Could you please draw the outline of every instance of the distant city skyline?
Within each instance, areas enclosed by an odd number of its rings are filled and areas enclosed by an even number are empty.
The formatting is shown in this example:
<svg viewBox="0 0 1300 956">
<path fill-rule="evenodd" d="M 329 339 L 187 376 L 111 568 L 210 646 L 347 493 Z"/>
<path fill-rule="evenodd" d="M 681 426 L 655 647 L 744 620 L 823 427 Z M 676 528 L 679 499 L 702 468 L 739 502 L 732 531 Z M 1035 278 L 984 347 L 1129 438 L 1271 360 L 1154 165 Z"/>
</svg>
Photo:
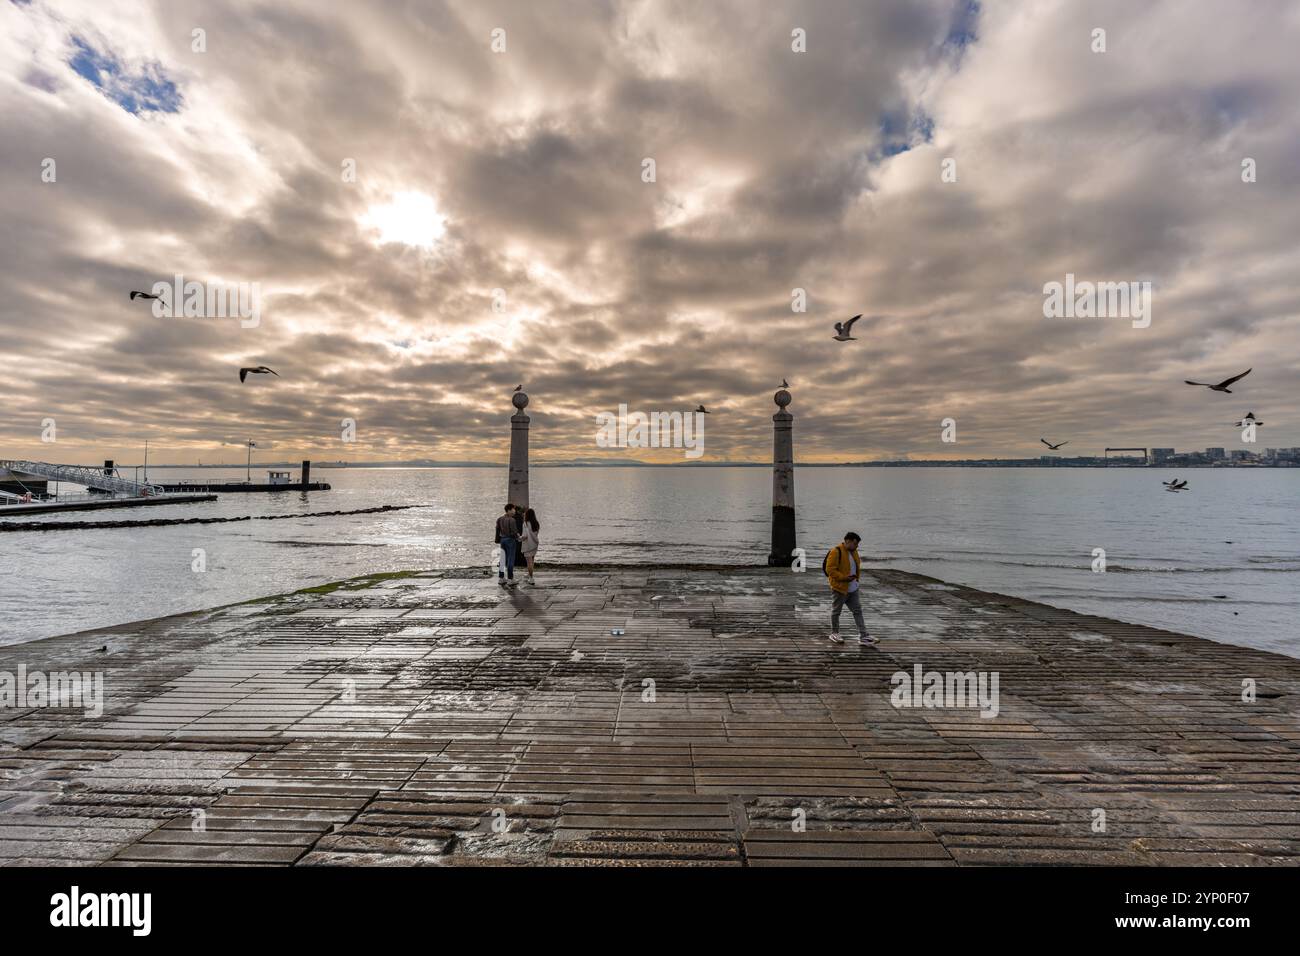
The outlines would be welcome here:
<svg viewBox="0 0 1300 956">
<path fill-rule="evenodd" d="M 1279 448 L 1271 447 L 1255 450 L 1212 447 L 1179 451 L 1171 448 L 1150 448 L 1145 459 L 1150 465 L 1198 463 L 1199 459 L 1230 464 L 1234 461 L 1256 461 L 1300 466 L 1300 446 Z M 1106 456 L 1050 454 L 1026 457 L 996 456 L 985 458 L 917 458 L 858 460 L 838 462 L 803 462 L 804 465 L 822 467 L 900 464 L 953 464 L 1002 462 L 1028 464 L 1039 462 L 1059 462 L 1064 464 L 1084 462 L 1102 462 Z M 739 466 L 770 467 L 770 462 L 683 460 L 676 458 L 665 461 L 655 461 L 639 457 L 590 457 L 569 459 L 549 458 L 535 459 L 530 463 L 535 467 L 578 466 Z M 474 460 L 445 460 L 423 458 L 390 460 L 345 459 L 311 460 L 314 468 L 350 467 L 505 467 L 506 461 Z M 150 462 L 146 467 L 158 469 L 211 468 L 247 468 L 245 461 L 174 461 Z M 265 461 L 253 461 L 253 470 L 297 465 L 301 460 L 268 456 Z M 130 470 L 146 468 L 144 461 L 107 459 L 102 464 L 111 461 L 115 468 Z M 1115 454 L 1108 457 L 1114 463 L 1142 459 L 1130 454 Z M 101 462 L 82 461 L 75 464 L 98 467 Z"/>
</svg>

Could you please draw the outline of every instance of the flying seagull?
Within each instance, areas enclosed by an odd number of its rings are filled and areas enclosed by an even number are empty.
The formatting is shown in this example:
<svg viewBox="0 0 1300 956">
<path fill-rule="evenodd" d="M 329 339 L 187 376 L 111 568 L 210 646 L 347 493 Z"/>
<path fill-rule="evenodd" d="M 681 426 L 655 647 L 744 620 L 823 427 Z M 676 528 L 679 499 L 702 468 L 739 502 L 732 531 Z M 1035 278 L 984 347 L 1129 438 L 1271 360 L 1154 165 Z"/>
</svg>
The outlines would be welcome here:
<svg viewBox="0 0 1300 956">
<path fill-rule="evenodd" d="M 1231 390 L 1227 387 L 1249 374 L 1253 369 L 1249 368 L 1244 372 L 1225 380 L 1217 384 L 1202 383 L 1185 380 L 1185 384 L 1206 387 L 1211 390 L 1231 394 Z"/>
<path fill-rule="evenodd" d="M 258 374 L 264 374 L 268 373 L 273 374 L 279 377 L 277 372 L 265 365 L 256 367 L 240 367 L 239 376 L 242 384 L 249 373 Z"/>
<path fill-rule="evenodd" d="M 157 295 L 133 290 L 130 293 L 129 298 L 133 301 L 137 298 L 148 299 L 152 300 L 160 297 Z"/>
<path fill-rule="evenodd" d="M 844 323 L 836 322 L 834 326 L 836 334 L 833 338 L 838 341 L 845 341 L 854 340 L 854 337 L 850 335 L 851 330 L 854 323 L 861 318 L 861 313 L 854 316 Z"/>
<path fill-rule="evenodd" d="M 1056 450 L 1065 445 L 1069 443 L 1068 441 L 1062 442 L 1055 444 L 1048 442 L 1044 439 L 1040 438 L 1040 442 L 1046 445 L 1050 450 Z"/>
<path fill-rule="evenodd" d="M 1174 480 L 1163 482 L 1166 490 L 1176 492 L 1188 489 L 1188 481 L 1175 479 Z"/>
<path fill-rule="evenodd" d="M 695 411 L 699 413 L 709 414 L 710 413 L 701 403 Z"/>
</svg>

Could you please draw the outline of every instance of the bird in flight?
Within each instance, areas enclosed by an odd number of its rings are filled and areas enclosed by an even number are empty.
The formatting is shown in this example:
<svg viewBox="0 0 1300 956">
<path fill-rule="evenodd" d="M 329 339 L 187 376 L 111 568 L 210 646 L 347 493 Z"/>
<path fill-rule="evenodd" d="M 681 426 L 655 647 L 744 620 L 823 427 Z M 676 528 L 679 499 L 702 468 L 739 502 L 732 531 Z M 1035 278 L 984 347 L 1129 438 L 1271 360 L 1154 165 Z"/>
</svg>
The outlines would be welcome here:
<svg viewBox="0 0 1300 956">
<path fill-rule="evenodd" d="M 1055 444 L 1048 442 L 1044 439 L 1039 440 L 1051 450 L 1056 450 L 1065 445 L 1069 443 L 1068 441 L 1062 442 Z"/>
<path fill-rule="evenodd" d="M 277 372 L 265 365 L 256 367 L 240 367 L 239 376 L 242 384 L 249 373 L 258 374 L 264 374 L 268 373 L 273 374 L 279 377 Z"/>
<path fill-rule="evenodd" d="M 857 314 L 844 323 L 836 322 L 834 326 L 836 334 L 833 338 L 838 341 L 845 341 L 854 340 L 854 337 L 850 335 L 851 330 L 854 323 L 861 318 L 861 314 Z"/>
<path fill-rule="evenodd" d="M 709 414 L 710 413 L 701 403 L 695 411 L 699 413 Z"/>
<path fill-rule="evenodd" d="M 1249 368 L 1244 372 L 1225 380 L 1217 384 L 1202 383 L 1185 380 L 1185 384 L 1206 387 L 1211 390 L 1231 394 L 1231 390 L 1227 387 L 1248 375 L 1253 369 Z"/>
<path fill-rule="evenodd" d="M 1175 479 L 1174 480 L 1163 482 L 1166 490 L 1176 492 L 1188 489 L 1188 481 Z"/>
<path fill-rule="evenodd" d="M 158 295 L 132 290 L 130 293 L 129 298 L 133 301 L 137 298 L 147 299 L 151 300 L 158 299 Z"/>
</svg>

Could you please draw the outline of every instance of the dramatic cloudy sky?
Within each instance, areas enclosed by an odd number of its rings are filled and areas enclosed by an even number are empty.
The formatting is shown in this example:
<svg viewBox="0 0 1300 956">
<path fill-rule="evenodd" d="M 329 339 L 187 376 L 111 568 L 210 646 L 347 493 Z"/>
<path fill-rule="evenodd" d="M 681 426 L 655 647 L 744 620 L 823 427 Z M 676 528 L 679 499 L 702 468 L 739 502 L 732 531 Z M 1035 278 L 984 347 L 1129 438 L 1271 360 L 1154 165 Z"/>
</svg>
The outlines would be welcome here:
<svg viewBox="0 0 1300 956">
<path fill-rule="evenodd" d="M 0 0 L 0 349 L 0 457 L 136 461 L 147 437 L 156 461 L 242 460 L 245 437 L 294 459 L 503 459 L 513 386 L 530 391 L 535 458 L 595 456 L 595 414 L 623 403 L 646 412 L 709 406 L 705 460 L 769 456 L 773 388 L 786 376 L 793 385 L 797 456 L 812 461 L 1037 454 L 1042 436 L 1085 454 L 1109 446 L 1243 447 L 1230 423 L 1251 409 L 1266 421 L 1260 445 L 1300 445 L 1300 109 L 1300 5 L 1293 2 L 903 0 L 487 2 L 483 0 Z M 263 320 L 255 329 L 230 319 L 158 318 L 126 294 L 179 273 L 192 280 L 260 283 Z M 1153 282 L 1155 315 L 1145 330 L 1124 319 L 1044 319 L 1042 286 L 1070 272 L 1082 279 Z M 1255 367 L 1232 397 L 1183 386 L 1183 378 L 1214 380 Z M 832 342 L 832 321 L 857 313 L 857 342 Z M 281 373 L 238 383 L 237 367 L 266 363 Z M 957 420 L 957 444 L 939 441 L 945 417 Z M 356 444 L 340 442 L 341 419 L 356 420 Z M 44 418 L 56 419 L 57 443 L 39 441 Z M 791 311 L 793 289 L 807 290 L 807 312 Z M 807 53 L 791 51 L 792 30 L 806 30 Z M 940 181 L 944 159 L 956 160 L 957 182 Z M 1258 182 L 1242 182 L 1244 158 L 1255 159 Z M 1093 52 L 1093 29 L 1105 29 L 1106 52 Z M 644 159 L 655 160 L 656 182 L 642 181 Z M 43 160 L 54 159 L 56 181 L 42 182 Z"/>
</svg>

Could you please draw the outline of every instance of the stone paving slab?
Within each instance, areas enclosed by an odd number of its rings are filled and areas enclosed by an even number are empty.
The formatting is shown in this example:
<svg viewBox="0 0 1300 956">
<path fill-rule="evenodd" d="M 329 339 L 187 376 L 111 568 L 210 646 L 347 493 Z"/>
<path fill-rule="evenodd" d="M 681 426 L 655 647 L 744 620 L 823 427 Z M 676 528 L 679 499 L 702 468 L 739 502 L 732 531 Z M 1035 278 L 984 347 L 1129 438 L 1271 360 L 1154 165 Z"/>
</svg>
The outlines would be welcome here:
<svg viewBox="0 0 1300 956">
<path fill-rule="evenodd" d="M 879 646 L 827 643 L 827 590 L 823 577 L 784 570 L 698 567 L 545 570 L 539 588 L 500 589 L 479 570 L 425 572 L 1 648 L 0 672 L 101 672 L 106 692 L 102 717 L 68 705 L 0 708 L 0 865 L 650 865 L 1293 865 L 1300 862 L 1300 661 L 883 570 L 864 575 L 862 604 Z M 998 714 L 961 706 L 895 706 L 892 677 L 922 670 L 999 675 Z M 1243 700 L 1243 681 L 1254 681 L 1255 699 Z"/>
</svg>

